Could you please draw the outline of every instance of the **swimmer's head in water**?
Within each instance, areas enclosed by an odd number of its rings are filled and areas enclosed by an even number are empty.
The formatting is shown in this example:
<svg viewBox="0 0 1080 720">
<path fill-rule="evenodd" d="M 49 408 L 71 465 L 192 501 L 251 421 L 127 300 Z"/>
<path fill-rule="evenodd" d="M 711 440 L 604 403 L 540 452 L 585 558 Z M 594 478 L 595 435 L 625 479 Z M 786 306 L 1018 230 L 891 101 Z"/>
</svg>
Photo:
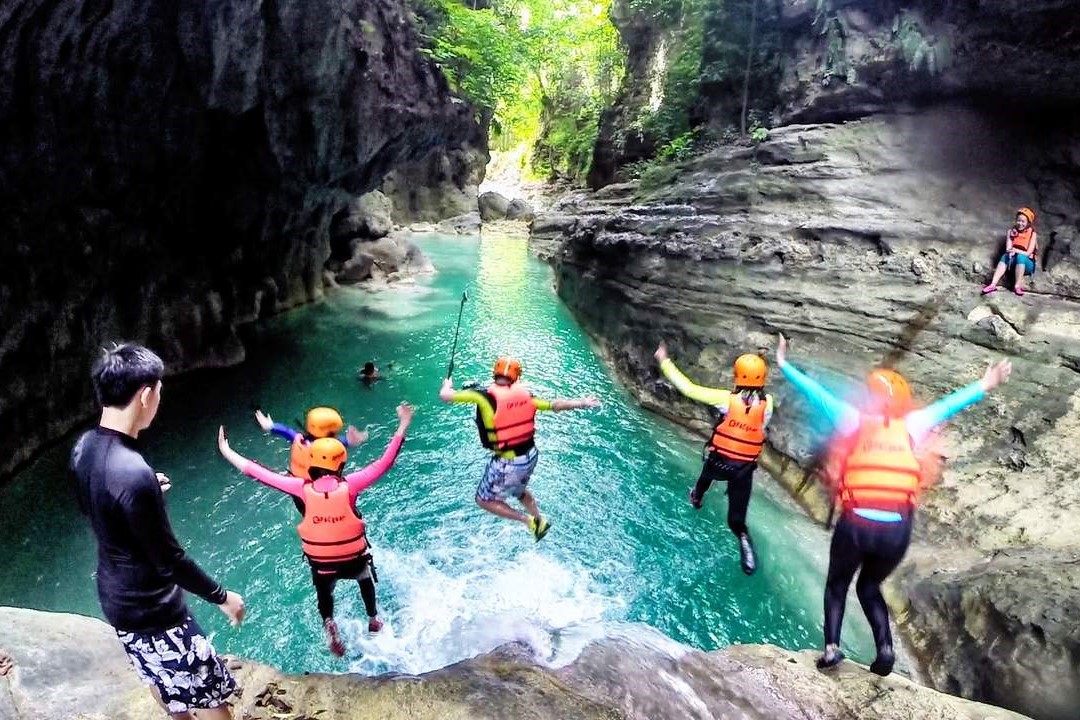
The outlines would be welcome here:
<svg viewBox="0 0 1080 720">
<path fill-rule="evenodd" d="M 362 372 L 366 375 L 373 375 L 376 370 L 374 362 L 366 362 L 363 367 Z"/>
<path fill-rule="evenodd" d="M 333 436 L 344 427 L 344 421 L 338 412 L 332 408 L 326 407 L 311 408 L 306 417 L 306 428 L 307 434 L 314 438 L 325 438 Z"/>
</svg>

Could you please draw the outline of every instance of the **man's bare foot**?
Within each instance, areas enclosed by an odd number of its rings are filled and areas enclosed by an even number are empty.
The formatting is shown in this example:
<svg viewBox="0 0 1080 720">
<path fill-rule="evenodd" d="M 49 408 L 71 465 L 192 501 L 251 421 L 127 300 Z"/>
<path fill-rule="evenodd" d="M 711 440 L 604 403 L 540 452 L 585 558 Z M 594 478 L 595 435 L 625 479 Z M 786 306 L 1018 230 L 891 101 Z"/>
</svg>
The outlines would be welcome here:
<svg viewBox="0 0 1080 720">
<path fill-rule="evenodd" d="M 0 677 L 6 676 L 14 667 L 14 662 L 11 656 L 0 649 Z"/>
</svg>

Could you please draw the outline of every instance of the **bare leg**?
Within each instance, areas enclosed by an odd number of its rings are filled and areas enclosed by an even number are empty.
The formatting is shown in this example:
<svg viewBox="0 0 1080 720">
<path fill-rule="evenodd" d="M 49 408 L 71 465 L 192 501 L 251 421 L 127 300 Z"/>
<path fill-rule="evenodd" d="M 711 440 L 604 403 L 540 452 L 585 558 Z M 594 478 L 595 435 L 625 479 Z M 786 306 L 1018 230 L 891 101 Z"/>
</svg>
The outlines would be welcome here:
<svg viewBox="0 0 1080 720">
<path fill-rule="evenodd" d="M 201 709 L 195 711 L 195 717 L 199 720 L 233 720 L 233 714 L 230 706 L 227 705 L 212 709 Z"/>
<path fill-rule="evenodd" d="M 535 498 L 530 491 L 525 490 L 519 499 L 523 506 L 524 506 L 531 516 L 539 518 L 540 516 L 540 512 L 536 503 Z"/>
<path fill-rule="evenodd" d="M 516 511 L 503 501 L 495 500 L 488 501 L 477 498 L 476 501 L 481 508 L 493 514 L 503 518 L 524 523 L 527 527 L 529 522 L 528 517 Z"/>
<path fill-rule="evenodd" d="M 997 287 L 1005 273 L 1007 269 L 1007 265 L 1003 262 L 999 262 L 996 267 L 991 281 L 988 287 Z"/>
<path fill-rule="evenodd" d="M 1018 261 L 1016 265 L 1015 276 L 1014 290 L 1019 291 L 1023 291 L 1024 266 Z"/>
<path fill-rule="evenodd" d="M 174 720 L 195 720 L 195 717 L 190 712 L 174 713 L 169 712 L 156 687 L 151 685 L 149 689 L 154 699 L 170 716 Z"/>
</svg>

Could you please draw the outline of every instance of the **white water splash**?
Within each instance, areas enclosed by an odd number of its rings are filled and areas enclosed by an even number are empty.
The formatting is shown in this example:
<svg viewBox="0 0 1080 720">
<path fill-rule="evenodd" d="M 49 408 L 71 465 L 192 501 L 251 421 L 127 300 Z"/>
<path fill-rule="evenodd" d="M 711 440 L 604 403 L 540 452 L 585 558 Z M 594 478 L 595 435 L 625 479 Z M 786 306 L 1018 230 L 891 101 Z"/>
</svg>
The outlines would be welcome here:
<svg viewBox="0 0 1080 720">
<path fill-rule="evenodd" d="M 359 658 L 350 662 L 350 671 L 371 674 L 390 671 L 417 674 L 434 670 L 514 641 L 530 647 L 538 660 L 555 668 L 572 662 L 589 643 L 611 633 L 607 621 L 622 616 L 626 601 L 597 593 L 585 571 L 575 571 L 536 551 L 523 552 L 514 562 L 485 562 L 483 557 L 466 558 L 449 572 L 435 566 L 424 553 L 402 554 L 383 548 L 378 559 L 382 578 L 380 589 L 393 582 L 394 607 L 381 610 L 386 626 L 376 636 L 367 633 L 365 620 L 340 621 L 349 643 L 350 656 Z"/>
</svg>

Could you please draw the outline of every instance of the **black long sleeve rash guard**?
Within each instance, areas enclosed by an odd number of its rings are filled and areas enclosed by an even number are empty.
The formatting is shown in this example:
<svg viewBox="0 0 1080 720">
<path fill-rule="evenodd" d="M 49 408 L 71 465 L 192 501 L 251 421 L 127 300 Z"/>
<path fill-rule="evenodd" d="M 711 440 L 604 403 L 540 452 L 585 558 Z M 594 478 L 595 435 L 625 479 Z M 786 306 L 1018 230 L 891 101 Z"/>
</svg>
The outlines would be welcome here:
<svg viewBox="0 0 1080 720">
<path fill-rule="evenodd" d="M 172 531 L 157 476 L 137 450 L 135 439 L 120 432 L 98 427 L 83 434 L 73 449 L 71 462 L 80 509 L 89 518 L 98 541 L 97 588 L 102 609 L 108 622 L 118 630 L 133 632 L 161 632 L 184 622 L 189 613 L 182 590 L 186 590 L 214 604 L 222 604 L 227 597 L 224 588 L 208 576 L 181 548 Z"/>
</svg>

